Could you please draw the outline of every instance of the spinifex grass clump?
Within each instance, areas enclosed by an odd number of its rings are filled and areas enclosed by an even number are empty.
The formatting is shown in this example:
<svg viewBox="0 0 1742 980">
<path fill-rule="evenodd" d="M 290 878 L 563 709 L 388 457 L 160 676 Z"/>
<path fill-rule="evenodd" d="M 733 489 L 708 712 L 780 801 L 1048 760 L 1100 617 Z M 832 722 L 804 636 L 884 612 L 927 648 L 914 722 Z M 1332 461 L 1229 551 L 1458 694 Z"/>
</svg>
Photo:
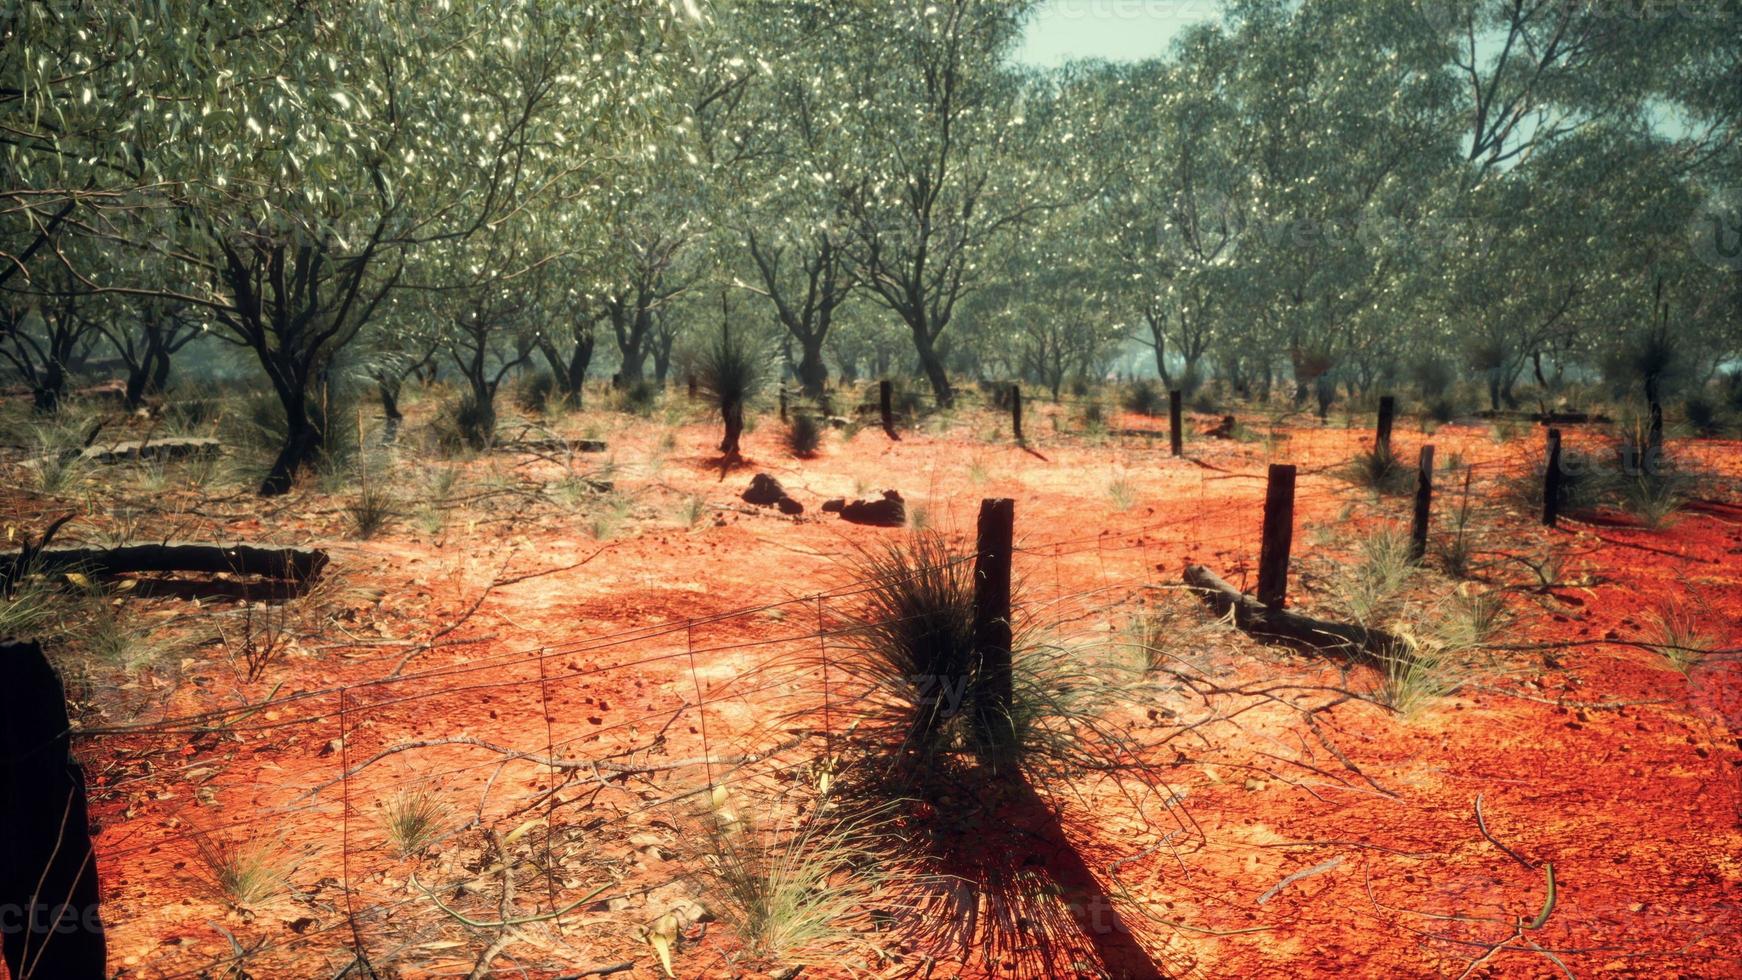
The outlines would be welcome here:
<svg viewBox="0 0 1742 980">
<path fill-rule="evenodd" d="M 889 885 L 889 875 L 879 869 L 884 832 L 879 814 L 858 818 L 838 818 L 821 806 L 787 818 L 759 819 L 722 785 L 714 788 L 699 837 L 706 842 L 707 905 L 742 942 L 747 959 L 761 967 L 790 969 L 838 964 L 843 956 L 873 952 L 867 938 L 878 893 Z"/>
<path fill-rule="evenodd" d="M 1124 757 L 1125 736 L 1103 721 L 1117 705 L 1135 701 L 1145 679 L 1128 654 L 1109 649 L 1102 636 L 1084 646 L 1045 642 L 1031 629 L 1015 629 L 1007 679 L 975 647 L 974 559 L 954 552 L 940 532 L 921 529 L 904 544 L 893 544 L 860 558 L 855 576 L 868 583 L 855 637 L 856 656 L 837 661 L 870 691 L 848 709 L 860 717 L 857 769 L 873 781 L 905 793 L 952 792 L 986 774 L 1009 775 L 1011 766 L 1046 777 L 1106 767 L 1107 759 Z"/>
<path fill-rule="evenodd" d="M 918 531 L 906 545 L 894 544 L 865 554 L 859 562 L 860 577 L 870 583 L 857 637 L 864 672 L 878 684 L 876 712 L 899 740 L 898 755 L 926 762 L 940 755 L 956 741 L 958 725 L 974 714 L 967 703 L 977 679 L 979 658 L 973 647 L 974 604 L 971 561 L 953 553 L 944 537 L 936 531 Z"/>
<path fill-rule="evenodd" d="M 409 857 L 423 852 L 451 829 L 453 813 L 450 807 L 430 787 L 416 786 L 399 790 L 384 802 L 381 818 L 387 841 L 398 856 Z"/>
<path fill-rule="evenodd" d="M 1415 477 L 1414 469 L 1401 463 L 1387 445 L 1358 453 L 1345 468 L 1344 474 L 1352 483 L 1372 490 L 1377 493 L 1394 495 L 1408 492 L 1414 487 Z"/>
<path fill-rule="evenodd" d="M 296 867 L 296 861 L 279 842 L 268 838 L 253 838 L 234 842 L 221 840 L 201 834 L 195 837 L 203 885 L 216 897 L 238 909 L 253 909 L 288 895 L 291 890 L 290 878 Z"/>
<path fill-rule="evenodd" d="M 786 444 L 793 455 L 802 458 L 809 458 L 816 455 L 822 440 L 822 428 L 815 416 L 808 413 L 801 413 L 794 416 L 786 432 Z"/>
</svg>

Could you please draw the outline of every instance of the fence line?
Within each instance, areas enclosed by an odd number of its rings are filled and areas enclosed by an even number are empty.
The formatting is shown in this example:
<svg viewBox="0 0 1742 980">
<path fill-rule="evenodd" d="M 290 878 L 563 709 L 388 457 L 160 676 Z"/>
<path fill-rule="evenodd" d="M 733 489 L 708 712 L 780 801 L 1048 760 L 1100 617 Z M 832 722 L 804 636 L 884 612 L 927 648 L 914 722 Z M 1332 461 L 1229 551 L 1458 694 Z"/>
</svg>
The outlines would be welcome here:
<svg viewBox="0 0 1742 980">
<path fill-rule="evenodd" d="M 791 761 L 781 757 L 820 736 L 825 760 L 834 751 L 836 702 L 866 694 L 841 688 L 835 673 L 835 642 L 853 636 L 862 626 L 837 605 L 889 584 L 888 578 L 855 580 L 837 588 L 658 625 L 642 626 L 430 670 L 390 676 L 139 725 L 75 732 L 84 738 L 168 736 L 214 724 L 237 735 L 337 723 L 336 772 L 314 788 L 276 787 L 296 794 L 294 806 L 257 805 L 253 815 L 220 826 L 100 851 L 106 861 L 148 850 L 172 850 L 214 834 L 233 835 L 283 823 L 288 816 L 340 808 L 341 883 L 346 919 L 295 937 L 246 951 L 243 956 L 288 949 L 348 925 L 354 953 L 367 963 L 371 939 L 363 929 L 420 900 L 415 894 L 361 906 L 356 901 L 370 871 L 353 865 L 374 852 L 356 842 L 360 791 L 378 800 L 390 792 L 496 767 L 481 793 L 476 815 L 454 834 L 501 818 L 501 814 L 542 810 L 545 832 L 542 847 L 548 887 L 543 899 L 553 915 L 561 906 L 553 847 L 559 808 L 578 804 L 582 798 L 559 800 L 560 790 L 581 775 L 594 794 L 582 805 L 590 810 L 601 793 L 627 793 L 627 806 L 613 806 L 617 821 L 680 802 L 747 771 L 773 781 L 790 776 L 817 758 L 802 751 Z M 1108 566 L 1109 556 L 1141 551 L 1143 568 L 1153 568 L 1153 551 L 1166 547 L 1193 549 L 1239 541 L 1256 544 L 1258 526 L 1207 536 L 1202 533 L 1206 481 L 1201 472 L 1189 541 L 1151 541 L 1157 532 L 1179 531 L 1186 522 L 1172 519 L 1015 547 L 1013 553 L 1054 564 L 1053 618 L 1066 622 L 1058 611 L 1075 602 L 1078 622 L 1104 619 L 1150 583 L 1117 577 Z M 531 748 L 467 736 L 408 740 L 418 721 L 405 710 L 418 703 L 501 691 L 524 692 L 526 708 L 540 710 L 543 732 Z M 559 733 L 557 703 L 564 683 L 582 693 L 588 680 L 631 671 L 648 679 L 645 699 L 676 698 L 627 718 Z M 720 712 L 729 706 L 750 706 L 750 697 L 781 689 L 800 700 L 776 718 L 797 721 L 820 710 L 821 728 L 799 724 L 795 740 L 736 755 L 720 755 L 714 746 L 768 732 L 726 722 Z M 815 628 L 768 637 L 710 642 L 697 632 L 782 609 L 815 607 Z M 446 751 L 483 751 L 491 756 L 483 762 L 411 769 L 400 777 L 362 779 L 363 772 L 392 756 L 438 746 Z M 687 715 L 702 746 L 699 759 L 668 759 L 645 767 L 613 761 L 667 751 L 664 732 Z M 704 684 L 704 659 L 778 647 L 794 651 L 791 661 L 766 660 L 732 672 L 718 685 Z M 553 670 L 548 660 L 669 642 L 671 649 L 614 663 Z M 1065 593 L 1060 565 L 1093 551 L 1101 585 Z M 335 700 L 336 708 L 253 724 L 233 724 L 282 705 Z M 493 808 L 489 798 L 504 770 L 522 764 L 544 775 L 512 793 L 506 784 Z M 527 676 L 451 686 L 450 681 L 489 670 L 527 672 Z M 1301 493 L 1297 503 L 1347 502 L 1350 492 L 1333 489 Z M 666 725 L 651 744 L 617 744 L 662 718 Z M 635 779 L 666 787 L 690 787 L 645 797 L 630 790 Z M 238 961 L 231 955 L 167 976 L 191 976 Z M 594 759 L 558 755 L 595 743 L 606 753 Z M 967 555 L 911 572 L 921 574 L 973 560 Z M 1499 470 L 1516 462 L 1502 459 L 1464 465 Z M 663 664 L 673 666 L 666 677 L 645 670 Z M 814 649 L 816 660 L 808 665 L 797 651 Z M 680 774 L 696 769 L 701 788 Z M 364 743 L 379 737 L 382 746 L 371 753 Z M 620 687 L 625 704 L 636 697 Z M 333 787 L 338 800 L 322 798 Z"/>
</svg>

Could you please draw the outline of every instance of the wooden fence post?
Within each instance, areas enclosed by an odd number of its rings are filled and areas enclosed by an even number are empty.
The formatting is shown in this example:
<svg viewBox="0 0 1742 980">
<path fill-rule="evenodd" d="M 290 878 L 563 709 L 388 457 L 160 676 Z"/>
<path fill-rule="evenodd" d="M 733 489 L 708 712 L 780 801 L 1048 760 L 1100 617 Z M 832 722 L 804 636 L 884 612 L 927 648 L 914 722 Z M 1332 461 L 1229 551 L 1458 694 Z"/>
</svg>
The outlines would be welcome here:
<svg viewBox="0 0 1742 980">
<path fill-rule="evenodd" d="M 1395 409 L 1395 397 L 1386 394 L 1379 399 L 1377 423 L 1376 424 L 1375 452 L 1386 457 L 1391 456 L 1391 439 Z"/>
<path fill-rule="evenodd" d="M 1182 390 L 1174 389 L 1169 392 L 1170 447 L 1172 456 L 1181 457 L 1183 450 L 1182 415 Z"/>
<path fill-rule="evenodd" d="M 98 874 L 89 834 L 85 781 L 82 769 L 70 756 L 70 738 L 65 696 L 59 679 L 37 643 L 0 642 L 0 668 L 7 680 L 0 688 L 0 824 L 7 838 L 0 850 L 0 947 L 11 976 L 101 980 L 105 973 L 105 938 L 99 910 Z"/>
<path fill-rule="evenodd" d="M 691 372 L 687 377 L 687 390 L 688 398 L 693 401 L 698 398 L 698 382 L 696 376 Z"/>
<path fill-rule="evenodd" d="M 1561 431 L 1557 428 L 1550 428 L 1547 433 L 1547 458 L 1544 477 L 1542 523 L 1549 527 L 1555 527 L 1557 522 L 1562 480 L 1561 464 Z"/>
<path fill-rule="evenodd" d="M 1013 382 L 1010 387 L 1011 409 L 1014 439 L 1019 444 L 1025 442 L 1022 426 L 1022 395 L 1019 383 Z"/>
<path fill-rule="evenodd" d="M 983 697 L 977 705 L 980 732 L 1014 735 L 1011 725 L 1012 684 L 1011 574 L 1013 539 L 1014 500 L 1008 498 L 982 499 L 978 518 L 977 550 L 974 574 L 975 598 L 972 641 L 979 656 Z"/>
<path fill-rule="evenodd" d="M 1411 561 L 1420 562 L 1426 554 L 1433 488 L 1433 471 L 1434 449 L 1432 443 L 1421 447 L 1419 456 L 1410 549 Z"/>
<path fill-rule="evenodd" d="M 899 436 L 896 431 L 894 423 L 892 402 L 893 398 L 892 383 L 886 379 L 879 382 L 879 403 L 881 420 L 884 431 L 890 439 L 899 441 Z"/>
<path fill-rule="evenodd" d="M 779 389 L 778 393 L 779 409 L 779 418 L 782 423 L 788 422 L 788 394 L 783 384 Z"/>
<path fill-rule="evenodd" d="M 1292 536 L 1296 467 L 1291 464 L 1270 464 L 1268 472 L 1267 490 L 1264 508 L 1259 568 L 1258 599 L 1262 604 L 1280 610 L 1286 605 L 1288 574 Z"/>
</svg>

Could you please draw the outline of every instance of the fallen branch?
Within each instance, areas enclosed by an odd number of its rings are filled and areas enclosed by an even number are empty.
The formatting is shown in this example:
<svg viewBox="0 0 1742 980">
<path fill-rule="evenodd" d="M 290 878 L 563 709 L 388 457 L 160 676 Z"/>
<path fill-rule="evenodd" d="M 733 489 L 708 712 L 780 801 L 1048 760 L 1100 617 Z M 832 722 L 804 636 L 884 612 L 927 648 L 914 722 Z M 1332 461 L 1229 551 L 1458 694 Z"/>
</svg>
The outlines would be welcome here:
<svg viewBox="0 0 1742 980">
<path fill-rule="evenodd" d="M 1341 657 L 1372 666 L 1380 666 L 1408 648 L 1400 639 L 1383 631 L 1318 619 L 1283 609 L 1273 609 L 1238 591 L 1204 566 L 1193 564 L 1186 568 L 1183 579 L 1218 616 L 1226 616 L 1232 611 L 1235 624 L 1250 635 L 1262 639 L 1282 640 L 1314 652 Z"/>
<path fill-rule="evenodd" d="M 85 574 L 109 576 L 139 572 L 192 572 L 241 574 L 283 579 L 308 580 L 318 575 L 329 561 L 326 551 L 310 548 L 174 542 L 123 546 L 112 548 L 74 547 L 32 549 L 31 553 L 0 558 L 0 580 L 26 571 L 47 574 L 77 571 Z"/>
<path fill-rule="evenodd" d="M 1289 885 L 1301 880 L 1330 871 L 1341 865 L 1345 858 L 1339 855 L 1311 867 L 1293 873 L 1285 877 L 1257 898 L 1255 903 L 1261 906 L 1265 904 Z"/>
<path fill-rule="evenodd" d="M 1488 830 L 1482 808 L 1482 797 L 1479 793 L 1475 799 L 1474 807 L 1475 815 L 1480 832 L 1488 841 L 1528 870 L 1534 870 L 1536 866 L 1515 851 L 1494 837 Z"/>
<path fill-rule="evenodd" d="M 470 746 L 497 753 L 508 761 L 526 761 L 538 766 L 564 770 L 607 771 L 618 776 L 643 775 L 701 766 L 740 766 L 755 763 L 800 744 L 803 738 L 794 738 L 757 753 L 736 756 L 714 757 L 704 756 L 670 760 L 655 764 L 632 765 L 601 760 L 557 758 L 524 751 L 500 745 L 471 736 L 450 736 L 404 742 L 383 749 L 337 776 L 306 791 L 300 798 L 305 799 L 317 795 L 325 789 L 354 777 L 367 768 L 396 754 L 420 749 L 447 746 Z"/>
<path fill-rule="evenodd" d="M 140 460 L 167 459 L 216 455 L 222 451 L 222 445 L 217 439 L 206 437 L 165 438 L 157 441 L 142 440 L 121 442 L 100 446 L 88 445 L 80 450 L 67 450 L 51 456 L 40 457 L 31 463 L 38 464 L 75 460 L 93 464 L 115 464 Z"/>
</svg>

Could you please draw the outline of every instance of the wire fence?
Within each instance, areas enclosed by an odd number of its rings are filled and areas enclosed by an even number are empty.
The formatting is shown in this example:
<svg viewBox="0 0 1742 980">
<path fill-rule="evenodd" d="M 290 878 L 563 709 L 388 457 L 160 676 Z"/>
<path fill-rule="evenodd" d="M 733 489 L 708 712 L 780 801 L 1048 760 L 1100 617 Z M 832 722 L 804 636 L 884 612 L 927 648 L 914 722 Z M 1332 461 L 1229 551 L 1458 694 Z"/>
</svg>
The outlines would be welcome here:
<svg viewBox="0 0 1742 980">
<path fill-rule="evenodd" d="M 98 837 L 98 860 L 131 880 L 210 880 L 226 854 L 250 847 L 268 848 L 296 866 L 331 871 L 303 888 L 320 913 L 283 936 L 233 943 L 227 952 L 189 944 L 161 951 L 146 968 L 163 977 L 209 975 L 241 964 L 266 973 L 319 956 L 333 972 L 411 952 L 439 961 L 456 933 L 474 938 L 506 923 L 535 927 L 550 946 L 583 957 L 604 926 L 569 923 L 566 914 L 661 892 L 692 874 L 667 862 L 626 860 L 637 832 L 662 813 L 670 823 L 714 803 L 720 789 L 777 792 L 832 755 L 854 705 L 875 694 L 851 665 L 862 597 L 881 583 L 858 579 L 835 588 L 672 622 L 648 624 L 229 706 L 76 732 L 87 757 L 103 742 L 105 778 L 93 793 L 131 799 L 125 819 Z M 1166 490 L 1180 503 L 1166 516 L 1053 539 L 1020 538 L 1014 562 L 1028 614 L 1056 629 L 1107 636 L 1134 602 L 1187 562 L 1214 550 L 1242 568 L 1256 559 L 1264 471 L 1220 469 L 1203 458 L 1176 463 Z M 395 848 L 394 812 L 421 799 L 440 817 L 417 852 L 439 854 L 431 880 L 420 879 Z M 541 873 L 532 893 L 490 880 L 511 862 L 480 852 L 474 831 L 500 829 Z M 1296 489 L 1297 519 L 1318 522 L 1370 493 L 1327 478 Z M 1530 452 L 1498 444 L 1453 470 L 1490 482 L 1529 470 Z M 1344 462 L 1307 458 L 1302 474 L 1322 477 Z M 1382 504 L 1403 520 L 1407 501 Z"/>
</svg>

